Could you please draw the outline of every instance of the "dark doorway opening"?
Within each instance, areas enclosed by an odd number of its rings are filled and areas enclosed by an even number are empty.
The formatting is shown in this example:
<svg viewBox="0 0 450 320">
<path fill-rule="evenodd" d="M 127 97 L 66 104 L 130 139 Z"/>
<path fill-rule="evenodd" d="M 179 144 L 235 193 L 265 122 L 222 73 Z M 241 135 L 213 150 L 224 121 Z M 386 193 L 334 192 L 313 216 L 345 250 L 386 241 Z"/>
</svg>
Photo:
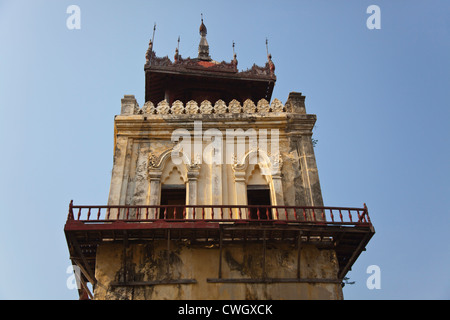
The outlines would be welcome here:
<svg viewBox="0 0 450 320">
<path fill-rule="evenodd" d="M 254 205 L 259 207 L 250 208 L 250 219 L 265 220 L 272 219 L 272 214 L 271 210 L 266 206 L 271 206 L 270 194 L 270 190 L 265 186 L 261 187 L 257 186 L 248 186 L 247 193 L 247 197 L 248 205 Z"/>
<path fill-rule="evenodd" d="M 161 198 L 160 205 L 163 206 L 160 210 L 159 219 L 183 219 L 183 211 L 185 210 L 186 198 L 186 188 L 182 187 L 167 186 L 167 187 L 163 186 L 161 189 Z"/>
</svg>

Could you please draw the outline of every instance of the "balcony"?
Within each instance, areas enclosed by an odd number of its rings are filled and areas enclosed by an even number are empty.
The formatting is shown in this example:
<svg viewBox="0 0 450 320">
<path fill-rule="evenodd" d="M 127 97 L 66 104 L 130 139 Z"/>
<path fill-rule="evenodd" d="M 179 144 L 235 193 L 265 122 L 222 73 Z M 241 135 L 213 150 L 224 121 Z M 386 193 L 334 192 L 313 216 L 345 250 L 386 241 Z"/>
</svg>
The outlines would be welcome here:
<svg viewBox="0 0 450 320">
<path fill-rule="evenodd" d="M 251 241 L 260 242 L 265 246 L 267 241 L 278 241 L 291 242 L 300 248 L 300 244 L 313 244 L 323 249 L 335 249 L 339 265 L 338 282 L 342 280 L 365 247 L 375 232 L 366 205 L 361 208 L 331 207 L 267 206 L 231 205 L 170 205 L 148 206 L 85 206 L 75 205 L 71 201 L 66 224 L 64 229 L 72 261 L 80 267 L 85 281 L 95 283 L 95 272 L 96 249 L 99 244 L 107 242 L 117 242 L 163 240 L 168 240 L 168 248 L 170 240 L 185 240 L 215 244 L 221 249 L 226 243 Z M 211 282 L 221 281 L 219 265 L 219 278 L 211 280 Z"/>
</svg>

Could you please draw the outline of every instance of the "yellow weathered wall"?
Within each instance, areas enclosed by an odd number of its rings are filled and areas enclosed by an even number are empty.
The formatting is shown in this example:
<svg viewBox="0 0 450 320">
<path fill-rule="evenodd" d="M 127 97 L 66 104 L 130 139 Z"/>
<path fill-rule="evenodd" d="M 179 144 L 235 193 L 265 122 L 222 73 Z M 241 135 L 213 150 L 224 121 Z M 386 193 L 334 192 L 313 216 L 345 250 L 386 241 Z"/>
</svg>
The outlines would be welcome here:
<svg viewBox="0 0 450 320">
<path fill-rule="evenodd" d="M 108 284 L 123 279 L 123 244 L 106 243 L 99 246 L 97 253 L 96 278 L 98 283 L 95 289 L 95 299 L 165 299 L 210 300 L 233 299 L 256 299 L 260 300 L 279 299 L 343 299 L 341 285 L 337 283 L 267 283 L 263 284 L 227 283 L 208 283 L 206 278 L 218 278 L 219 250 L 217 246 L 189 245 L 185 242 L 171 241 L 170 266 L 169 271 L 170 279 L 194 279 L 198 282 L 194 284 L 161 285 L 129 287 L 113 287 Z M 150 241 L 144 244 L 131 244 L 127 250 L 127 281 L 167 280 L 167 241 Z M 261 243 L 248 243 L 244 244 L 228 244 L 223 247 L 222 278 L 261 278 L 262 272 L 263 248 Z M 301 253 L 301 278 L 336 279 L 337 263 L 334 250 L 318 250 L 314 245 L 303 245 Z M 297 270 L 297 250 L 294 245 L 268 242 L 266 252 L 266 277 L 279 278 L 295 278 Z"/>
</svg>

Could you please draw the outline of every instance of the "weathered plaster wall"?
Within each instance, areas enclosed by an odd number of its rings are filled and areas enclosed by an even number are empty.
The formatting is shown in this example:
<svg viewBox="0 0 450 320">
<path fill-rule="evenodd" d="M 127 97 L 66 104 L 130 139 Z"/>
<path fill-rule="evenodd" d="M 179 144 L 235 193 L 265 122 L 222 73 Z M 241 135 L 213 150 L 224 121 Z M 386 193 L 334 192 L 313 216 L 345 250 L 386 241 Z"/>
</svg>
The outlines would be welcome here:
<svg viewBox="0 0 450 320">
<path fill-rule="evenodd" d="M 282 283 L 262 284 L 228 283 L 208 283 L 207 278 L 218 278 L 219 258 L 219 249 L 215 246 L 190 245 L 181 241 L 170 241 L 171 252 L 168 259 L 166 241 L 150 241 L 144 244 L 130 244 L 127 250 L 127 281 L 145 281 L 171 279 L 194 279 L 198 282 L 194 284 L 159 285 L 128 287 L 110 286 L 111 282 L 123 281 L 123 244 L 100 244 L 97 255 L 96 278 L 98 282 L 95 292 L 95 299 L 186 299 L 190 300 L 253 299 L 264 300 L 277 299 L 342 299 L 342 289 L 339 283 Z M 261 278 L 262 274 L 263 251 L 261 243 L 249 243 L 245 245 L 229 244 L 224 246 L 222 261 L 222 278 Z M 300 269 L 302 278 L 335 279 L 337 272 L 337 261 L 333 250 L 318 250 L 314 245 L 304 245 L 301 251 L 301 262 Z M 296 278 L 297 251 L 294 245 L 283 243 L 268 243 L 266 251 L 266 277 L 279 278 Z"/>
</svg>

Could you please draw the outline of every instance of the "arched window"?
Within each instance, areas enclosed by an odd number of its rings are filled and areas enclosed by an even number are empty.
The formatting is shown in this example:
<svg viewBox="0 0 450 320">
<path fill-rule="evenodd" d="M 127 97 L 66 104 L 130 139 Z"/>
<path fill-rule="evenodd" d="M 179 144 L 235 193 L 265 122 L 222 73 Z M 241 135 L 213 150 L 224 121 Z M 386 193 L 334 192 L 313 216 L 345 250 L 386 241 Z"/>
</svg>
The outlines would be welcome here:
<svg viewBox="0 0 450 320">
<path fill-rule="evenodd" d="M 272 215 L 269 206 L 271 206 L 271 202 L 270 187 L 268 182 L 266 178 L 262 175 L 261 170 L 258 164 L 256 164 L 251 171 L 247 168 L 248 173 L 247 182 L 247 204 L 250 206 L 258 206 L 249 208 L 249 218 L 252 219 L 263 220 L 272 219 Z"/>
<path fill-rule="evenodd" d="M 186 200 L 186 184 L 181 173 L 176 165 L 174 165 L 170 162 L 167 162 L 161 176 L 161 192 L 160 205 L 163 206 L 160 210 L 159 219 L 183 219 L 183 211 L 185 210 Z"/>
<path fill-rule="evenodd" d="M 281 183 L 281 159 L 278 154 L 269 157 L 264 150 L 251 150 L 241 159 L 236 162 L 232 167 L 235 175 L 236 199 L 238 205 L 244 204 L 253 205 L 260 205 L 259 212 L 259 219 L 276 219 L 275 209 L 267 210 L 267 206 L 281 206 L 284 204 L 282 184 Z M 258 219 L 258 208 L 248 211 L 246 218 L 251 219 Z"/>
</svg>

